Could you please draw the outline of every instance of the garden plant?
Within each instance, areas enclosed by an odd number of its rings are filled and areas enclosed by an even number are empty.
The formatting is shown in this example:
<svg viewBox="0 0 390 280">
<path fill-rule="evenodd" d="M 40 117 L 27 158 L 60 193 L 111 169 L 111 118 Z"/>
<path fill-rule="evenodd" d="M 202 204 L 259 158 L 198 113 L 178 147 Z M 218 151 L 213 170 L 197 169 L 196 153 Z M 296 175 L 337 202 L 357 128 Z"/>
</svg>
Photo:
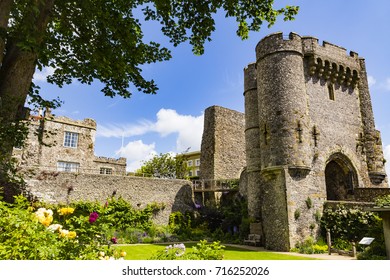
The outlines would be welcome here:
<svg viewBox="0 0 390 280">
<path fill-rule="evenodd" d="M 65 259 L 69 260 L 78 259 L 94 260 L 99 259 L 115 259 L 123 257 L 125 253 L 111 245 L 118 243 L 120 232 L 128 232 L 130 228 L 135 228 L 145 236 L 147 231 L 151 231 L 155 228 L 151 220 L 152 216 L 164 206 L 156 203 L 149 205 L 141 210 L 136 210 L 127 202 L 120 198 L 116 199 L 112 198 L 102 205 L 97 202 L 79 202 L 66 205 L 52 205 L 38 202 L 30 203 L 24 196 L 17 196 L 13 204 L 0 201 L 0 259 L 8 259 L 12 260 L 23 259 L 31 259 L 48 260 Z"/>
<path fill-rule="evenodd" d="M 340 205 L 335 208 L 327 208 L 324 210 L 324 214 L 321 220 L 322 233 L 325 238 L 325 230 L 329 228 L 332 238 L 332 247 L 339 250 L 348 251 L 352 250 L 352 242 L 354 242 L 359 252 L 358 259 L 385 259 L 386 255 L 384 244 L 384 239 L 382 225 L 382 221 L 376 213 L 364 210 L 358 207 L 348 208 L 342 205 Z M 362 238 L 368 236 L 374 238 L 374 242 L 366 249 L 357 244 Z"/>
</svg>

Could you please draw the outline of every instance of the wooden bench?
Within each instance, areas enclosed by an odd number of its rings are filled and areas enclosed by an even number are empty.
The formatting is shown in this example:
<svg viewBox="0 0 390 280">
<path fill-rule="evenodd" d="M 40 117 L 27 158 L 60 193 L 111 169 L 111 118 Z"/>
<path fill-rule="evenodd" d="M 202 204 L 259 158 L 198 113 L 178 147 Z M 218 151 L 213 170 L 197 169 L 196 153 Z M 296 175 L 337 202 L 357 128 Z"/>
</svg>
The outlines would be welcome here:
<svg viewBox="0 0 390 280">
<path fill-rule="evenodd" d="M 246 244 L 253 244 L 255 247 L 258 243 L 259 245 L 261 241 L 261 239 L 260 235 L 256 234 L 249 234 L 248 237 L 248 239 L 245 239 L 244 242 Z"/>
</svg>

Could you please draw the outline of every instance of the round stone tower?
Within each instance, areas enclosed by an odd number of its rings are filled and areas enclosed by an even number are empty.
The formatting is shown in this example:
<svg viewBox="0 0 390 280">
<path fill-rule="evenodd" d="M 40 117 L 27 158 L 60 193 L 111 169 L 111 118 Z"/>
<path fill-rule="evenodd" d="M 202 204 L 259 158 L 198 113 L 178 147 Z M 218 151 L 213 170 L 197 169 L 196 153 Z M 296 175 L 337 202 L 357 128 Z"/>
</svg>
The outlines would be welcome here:
<svg viewBox="0 0 390 280">
<path fill-rule="evenodd" d="M 293 246 L 292 241 L 291 221 L 294 215 L 293 210 L 297 201 L 290 199 L 291 193 L 299 192 L 298 188 L 294 188 L 287 182 L 292 178 L 299 180 L 307 175 L 311 170 L 310 126 L 308 107 L 308 99 L 306 89 L 302 37 L 291 32 L 288 38 L 283 37 L 283 33 L 276 33 L 266 37 L 259 42 L 256 48 L 257 93 L 260 157 L 260 179 L 259 190 L 260 194 L 259 203 L 261 209 L 260 218 L 263 240 L 266 247 L 282 251 L 287 251 Z"/>
<path fill-rule="evenodd" d="M 248 208 L 250 218 L 260 223 L 261 217 L 260 190 L 260 169 L 261 165 L 260 156 L 261 153 L 260 148 L 260 136 L 258 112 L 258 103 L 256 75 L 256 63 L 251 63 L 244 70 L 244 86 L 245 112 L 245 130 L 246 152 L 246 163 L 247 165 L 246 170 L 248 181 L 247 186 Z"/>
<path fill-rule="evenodd" d="M 258 96 L 259 112 L 260 139 L 261 159 L 261 169 L 265 169 L 283 165 L 288 165 L 289 169 L 294 170 L 307 170 L 310 165 L 310 136 L 308 112 L 308 103 L 305 84 L 302 43 L 301 37 L 291 32 L 288 38 L 284 38 L 282 33 L 276 33 L 268 36 L 259 42 L 256 48 Z"/>
</svg>

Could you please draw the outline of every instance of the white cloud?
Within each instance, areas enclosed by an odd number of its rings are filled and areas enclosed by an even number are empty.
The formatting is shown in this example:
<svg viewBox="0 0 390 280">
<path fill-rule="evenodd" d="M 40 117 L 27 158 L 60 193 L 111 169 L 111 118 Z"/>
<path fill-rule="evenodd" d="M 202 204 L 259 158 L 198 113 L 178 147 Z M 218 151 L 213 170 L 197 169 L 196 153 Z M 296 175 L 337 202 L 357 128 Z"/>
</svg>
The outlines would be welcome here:
<svg viewBox="0 0 390 280">
<path fill-rule="evenodd" d="M 368 82 L 368 85 L 371 86 L 375 85 L 376 83 L 376 79 L 372 76 L 369 75 L 367 78 Z"/>
<path fill-rule="evenodd" d="M 203 131 L 203 121 L 204 117 L 203 114 L 199 116 L 183 115 L 179 115 L 175 110 L 167 109 L 161 109 L 157 114 L 157 121 L 154 126 L 154 130 L 159 133 L 163 137 L 173 133 L 177 133 L 178 135 L 176 142 L 176 148 L 177 152 L 182 152 L 189 148 L 192 150 L 200 150 L 201 139 Z"/>
<path fill-rule="evenodd" d="M 46 67 L 41 71 L 37 71 L 34 73 L 33 80 L 35 82 L 46 82 L 47 76 L 54 74 L 55 69 L 52 67 Z"/>
<path fill-rule="evenodd" d="M 116 155 L 122 157 L 127 157 L 127 171 L 135 171 L 141 167 L 143 163 L 142 161 L 148 160 L 152 158 L 152 157 L 158 153 L 155 150 L 155 143 L 149 144 L 145 144 L 140 140 L 129 142 L 126 146 L 122 147 L 117 151 L 116 150 Z"/>
<path fill-rule="evenodd" d="M 390 176 L 390 145 L 386 145 L 388 146 L 385 146 L 384 151 L 384 156 L 386 160 L 386 162 L 385 166 L 387 175 Z"/>
<path fill-rule="evenodd" d="M 386 91 L 390 91 L 390 78 L 387 78 L 384 84 L 384 88 Z"/>
<path fill-rule="evenodd" d="M 157 132 L 161 137 L 165 137 L 171 134 L 177 134 L 176 143 L 176 152 L 183 152 L 189 147 L 193 150 L 200 150 L 201 139 L 203 131 L 203 114 L 199 116 L 183 115 L 178 114 L 175 110 L 162 108 L 156 115 L 157 119 L 155 122 L 147 120 L 142 120 L 135 124 L 122 124 L 99 125 L 97 131 L 97 137 L 112 137 L 119 138 L 124 137 L 141 136 L 153 132 Z"/>
<path fill-rule="evenodd" d="M 108 137 L 106 138 L 115 137 L 113 138 L 129 137 L 143 135 L 151 131 L 154 124 L 150 121 L 144 120 L 145 121 L 140 121 L 136 124 L 122 124 L 124 125 L 116 124 L 102 125 L 98 125 L 97 132 L 97 136 L 100 137 Z"/>
</svg>

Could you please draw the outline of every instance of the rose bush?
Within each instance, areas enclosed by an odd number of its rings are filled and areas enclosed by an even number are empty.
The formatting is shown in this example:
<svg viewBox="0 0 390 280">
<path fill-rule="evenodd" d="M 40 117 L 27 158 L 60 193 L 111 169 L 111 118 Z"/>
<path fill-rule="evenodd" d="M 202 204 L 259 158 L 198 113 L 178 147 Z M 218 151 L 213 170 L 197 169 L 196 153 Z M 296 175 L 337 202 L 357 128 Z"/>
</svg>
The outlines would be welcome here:
<svg viewBox="0 0 390 280">
<path fill-rule="evenodd" d="M 80 214 L 76 215 L 73 214 L 77 208 L 73 207 L 66 207 L 54 206 L 51 208 L 59 207 L 55 212 L 47 206 L 42 208 L 38 203 L 31 205 L 23 196 L 17 196 L 14 204 L 9 204 L 4 202 L 0 202 L 0 259 L 18 260 L 18 259 L 53 260 L 65 259 L 70 260 L 84 259 L 88 260 L 101 259 L 101 253 L 105 254 L 103 259 L 110 259 L 121 258 L 121 253 L 106 244 L 104 237 L 105 229 L 110 225 L 100 225 L 96 222 L 98 217 L 97 213 L 92 212 L 87 215 Z M 90 224 L 89 220 L 92 215 L 94 222 Z"/>
</svg>

